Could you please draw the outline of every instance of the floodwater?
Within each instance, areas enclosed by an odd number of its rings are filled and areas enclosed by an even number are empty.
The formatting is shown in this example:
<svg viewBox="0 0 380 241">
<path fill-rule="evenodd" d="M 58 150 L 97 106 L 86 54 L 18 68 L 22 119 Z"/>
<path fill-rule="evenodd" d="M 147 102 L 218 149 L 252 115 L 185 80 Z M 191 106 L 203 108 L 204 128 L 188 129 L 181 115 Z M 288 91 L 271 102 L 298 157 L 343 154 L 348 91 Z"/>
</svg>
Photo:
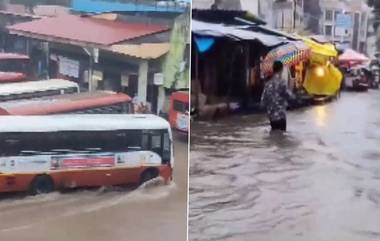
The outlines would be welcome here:
<svg viewBox="0 0 380 241">
<path fill-rule="evenodd" d="M 184 139 L 175 142 L 175 156 L 176 160 L 174 174 L 174 183 L 165 186 L 160 180 L 154 180 L 146 185 L 134 190 L 120 188 L 89 190 L 81 190 L 72 192 L 58 193 L 36 196 L 13 195 L 9 196 L 0 196 L 0 241 L 9 241 L 94 241 L 182 241 L 186 241 L 187 223 L 187 174 L 188 170 L 187 159 L 188 146 Z"/>
<path fill-rule="evenodd" d="M 213 123 L 196 123 L 192 125 L 190 171 L 190 194 L 189 241 L 250 241 L 254 240 L 277 241 L 359 241 L 380 240 L 380 91 L 371 91 L 367 93 L 343 93 L 340 99 L 335 102 L 324 105 L 311 107 L 288 114 L 288 134 L 270 134 L 265 117 L 258 115 L 230 117 Z"/>
</svg>

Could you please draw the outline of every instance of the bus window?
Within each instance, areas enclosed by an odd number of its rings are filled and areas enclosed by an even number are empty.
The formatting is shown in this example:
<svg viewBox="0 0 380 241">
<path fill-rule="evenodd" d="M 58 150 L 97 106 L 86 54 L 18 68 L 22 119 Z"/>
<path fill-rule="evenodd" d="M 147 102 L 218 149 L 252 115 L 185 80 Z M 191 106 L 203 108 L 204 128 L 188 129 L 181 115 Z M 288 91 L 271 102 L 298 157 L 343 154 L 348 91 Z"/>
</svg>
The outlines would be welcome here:
<svg viewBox="0 0 380 241">
<path fill-rule="evenodd" d="M 160 156 L 162 157 L 162 143 L 161 133 L 159 132 L 152 132 L 150 136 L 151 141 L 149 142 L 151 143 L 150 148 L 151 151 L 156 153 Z"/>
<path fill-rule="evenodd" d="M 185 113 L 189 110 L 189 108 L 188 104 L 185 103 L 177 100 L 174 100 L 173 104 L 173 108 L 176 112 Z"/>
<path fill-rule="evenodd" d="M 145 150 L 149 150 L 149 133 L 145 132 L 142 134 L 142 149 Z"/>
</svg>

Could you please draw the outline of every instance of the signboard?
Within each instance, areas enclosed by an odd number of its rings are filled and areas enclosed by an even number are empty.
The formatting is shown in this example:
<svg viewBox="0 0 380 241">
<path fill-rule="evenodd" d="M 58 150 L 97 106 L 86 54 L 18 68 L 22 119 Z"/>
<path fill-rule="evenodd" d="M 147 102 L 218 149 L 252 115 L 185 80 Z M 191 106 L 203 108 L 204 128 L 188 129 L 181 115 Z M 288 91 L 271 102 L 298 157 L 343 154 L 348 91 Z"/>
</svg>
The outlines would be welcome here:
<svg viewBox="0 0 380 241">
<path fill-rule="evenodd" d="M 59 56 L 59 73 L 70 77 L 79 78 L 79 65 L 80 65 L 79 61 L 78 61 L 61 56 Z"/>
<path fill-rule="evenodd" d="M 98 82 L 103 80 L 103 72 L 95 70 L 94 69 L 92 76 L 93 81 L 94 81 Z"/>
<path fill-rule="evenodd" d="M 349 36 L 349 29 L 344 28 L 340 27 L 335 27 L 335 36 L 340 36 L 344 37 L 345 36 Z"/>
<path fill-rule="evenodd" d="M 155 75 L 154 73 L 154 77 L 153 81 L 154 85 L 163 85 L 164 83 L 164 77 L 162 73 L 156 73 Z"/>
<path fill-rule="evenodd" d="M 344 28 L 348 29 L 352 28 L 352 16 L 347 14 L 339 13 L 341 14 L 337 14 L 336 19 L 336 24 L 335 22 L 336 27 Z"/>
<path fill-rule="evenodd" d="M 114 156 L 101 156 L 87 155 L 89 156 L 68 157 L 52 157 L 52 163 L 56 164 L 54 166 L 56 169 L 59 165 L 60 168 L 86 168 L 107 167 L 112 167 L 115 165 L 114 160 Z"/>
<path fill-rule="evenodd" d="M 129 75 L 125 74 L 122 74 L 121 77 L 121 85 L 124 87 L 128 87 L 129 85 Z"/>
</svg>

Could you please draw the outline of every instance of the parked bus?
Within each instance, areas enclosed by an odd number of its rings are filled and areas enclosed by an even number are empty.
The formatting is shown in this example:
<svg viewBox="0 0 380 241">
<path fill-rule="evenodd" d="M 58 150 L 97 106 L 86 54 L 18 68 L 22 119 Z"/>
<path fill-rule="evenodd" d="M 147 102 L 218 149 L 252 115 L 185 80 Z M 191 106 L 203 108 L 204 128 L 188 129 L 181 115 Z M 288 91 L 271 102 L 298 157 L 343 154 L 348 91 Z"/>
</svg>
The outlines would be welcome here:
<svg viewBox="0 0 380 241">
<path fill-rule="evenodd" d="M 26 81 L 26 75 L 22 73 L 14 72 L 0 72 L 0 84 L 9 83 L 19 82 Z"/>
<path fill-rule="evenodd" d="M 86 115 L 22 116 L 0 116 L 0 192 L 22 192 L 29 191 L 33 194 L 47 193 L 57 189 L 83 187 L 91 187 L 134 184 L 140 184 L 160 176 L 167 183 L 172 179 L 173 155 L 173 148 L 171 131 L 169 123 L 160 117 L 152 115 L 130 115 L 126 114 L 110 115 Z"/>
<path fill-rule="evenodd" d="M 170 98 L 169 123 L 170 122 L 172 128 L 180 132 L 184 133 L 188 133 L 189 129 L 189 92 L 187 91 L 177 91 L 172 94 Z"/>
<path fill-rule="evenodd" d="M 117 93 L 110 91 L 97 91 L 95 92 L 77 93 L 71 94 L 57 95 L 31 99 L 10 101 L 0 103 L 0 115 L 47 115 L 68 113 L 87 114 L 112 114 L 129 113 L 133 110 L 131 98 L 127 95 L 122 93 Z"/>
<path fill-rule="evenodd" d="M 6 101 L 22 99 L 27 99 L 54 95 L 74 93 L 79 93 L 79 85 L 76 83 L 71 81 L 60 79 L 53 79 L 49 80 L 31 81 L 26 82 L 16 83 L 0 84 L 0 101 Z"/>
<path fill-rule="evenodd" d="M 23 73 L 28 72 L 30 63 L 30 59 L 29 56 L 21 54 L 15 53 L 0 53 L 0 71 L 13 72 L 18 72 Z"/>
<path fill-rule="evenodd" d="M 27 76 L 29 76 L 31 71 L 30 66 L 30 60 L 29 56 L 21 54 L 13 53 L 0 53 L 0 83 L 9 83 L 25 81 L 27 80 Z"/>
</svg>

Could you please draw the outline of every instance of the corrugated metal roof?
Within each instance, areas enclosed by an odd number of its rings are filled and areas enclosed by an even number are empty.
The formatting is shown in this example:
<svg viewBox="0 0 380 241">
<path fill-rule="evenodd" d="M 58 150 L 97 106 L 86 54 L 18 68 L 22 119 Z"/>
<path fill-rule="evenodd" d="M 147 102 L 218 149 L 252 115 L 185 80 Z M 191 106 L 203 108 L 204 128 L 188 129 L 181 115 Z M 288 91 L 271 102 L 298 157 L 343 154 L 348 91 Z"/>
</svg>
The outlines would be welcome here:
<svg viewBox="0 0 380 241">
<path fill-rule="evenodd" d="M 174 12 L 181 13 L 185 11 L 185 8 L 178 6 L 165 6 L 157 4 L 130 3 L 110 2 L 95 0 L 72 0 L 72 10 L 79 12 L 92 13 L 116 12 Z"/>
<path fill-rule="evenodd" d="M 110 49 L 114 52 L 138 58 L 145 59 L 154 59 L 158 58 L 167 53 L 170 49 L 170 44 L 168 43 L 147 43 L 149 44 L 130 45 L 132 44 L 114 45 Z"/>
<path fill-rule="evenodd" d="M 247 30 L 240 26 L 228 26 L 221 24 L 215 24 L 197 21 L 198 20 L 192 20 L 192 32 L 197 35 L 205 36 L 218 37 L 226 37 L 237 40 L 254 40 L 258 41 L 264 45 L 269 47 L 278 45 L 287 41 L 283 38 L 258 32 Z"/>
<path fill-rule="evenodd" d="M 70 15 L 58 16 L 60 17 L 46 18 L 42 19 L 10 26 L 6 27 L 13 33 L 18 34 L 32 34 L 39 38 L 50 37 L 63 39 L 71 41 L 76 41 L 84 43 L 90 43 L 107 46 L 128 40 L 168 30 L 168 27 L 164 26 L 149 24 L 141 24 L 112 21 L 101 19 L 97 19 L 89 17 L 85 17 Z"/>
</svg>

